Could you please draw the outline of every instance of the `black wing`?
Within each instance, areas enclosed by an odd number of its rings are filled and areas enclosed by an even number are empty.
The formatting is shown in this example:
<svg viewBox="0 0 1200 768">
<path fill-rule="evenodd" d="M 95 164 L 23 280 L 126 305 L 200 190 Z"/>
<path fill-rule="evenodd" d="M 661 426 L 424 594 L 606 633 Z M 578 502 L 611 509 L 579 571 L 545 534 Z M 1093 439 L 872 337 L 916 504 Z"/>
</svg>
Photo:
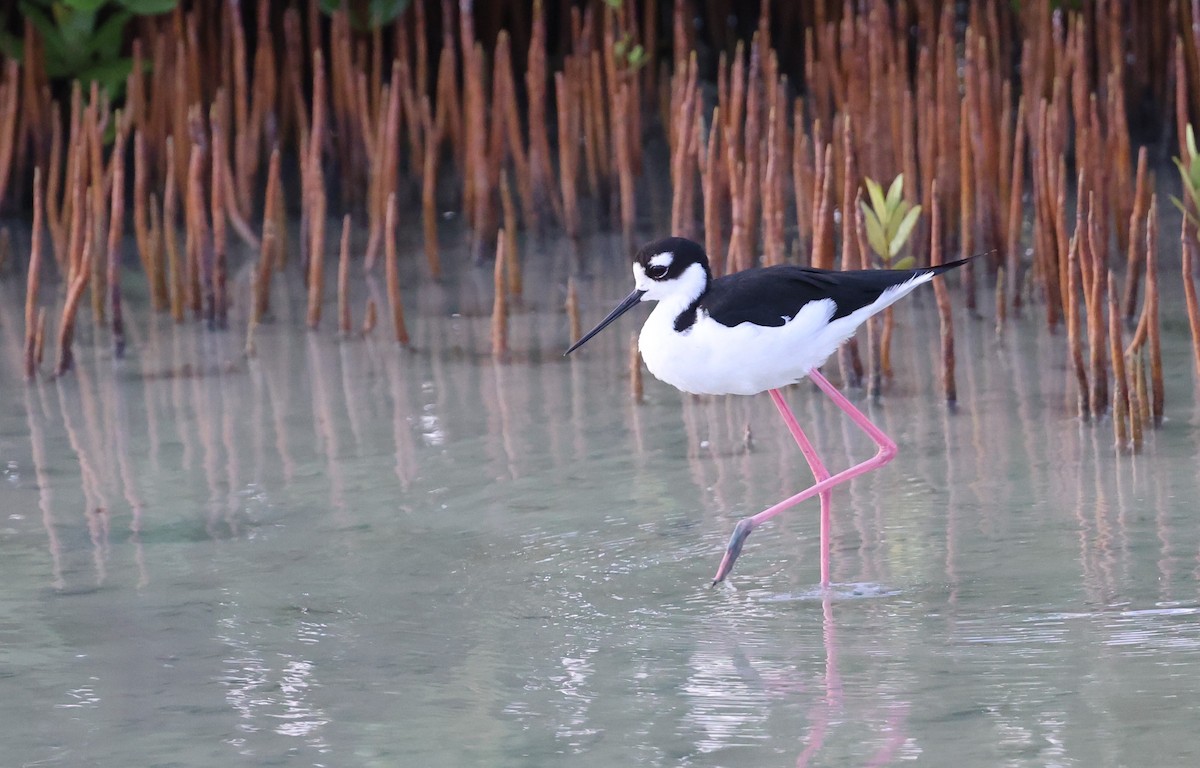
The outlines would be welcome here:
<svg viewBox="0 0 1200 768">
<path fill-rule="evenodd" d="M 843 317 L 874 302 L 886 289 L 927 273 L 938 274 L 961 265 L 965 261 L 956 261 L 933 268 L 910 270 L 885 270 L 879 269 L 840 271 L 832 271 L 789 265 L 745 270 L 715 279 L 698 304 L 716 321 L 730 328 L 744 322 L 773 327 L 784 325 L 786 318 L 793 318 L 803 306 L 813 301 L 831 299 L 836 306 L 831 319 Z"/>
</svg>

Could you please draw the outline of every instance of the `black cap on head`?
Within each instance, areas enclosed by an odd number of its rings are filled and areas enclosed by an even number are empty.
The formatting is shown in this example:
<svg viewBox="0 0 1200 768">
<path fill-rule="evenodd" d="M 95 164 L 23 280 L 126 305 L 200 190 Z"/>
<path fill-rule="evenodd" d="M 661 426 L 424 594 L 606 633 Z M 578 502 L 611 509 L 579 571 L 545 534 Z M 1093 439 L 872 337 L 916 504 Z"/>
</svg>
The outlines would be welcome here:
<svg viewBox="0 0 1200 768">
<path fill-rule="evenodd" d="M 680 237 L 669 237 L 650 242 L 642 246 L 634 256 L 634 260 L 642 265 L 648 276 L 657 280 L 668 280 L 677 277 L 689 266 L 694 263 L 699 263 L 711 278 L 707 256 L 702 246 L 694 241 Z M 659 274 L 652 271 L 652 267 L 660 268 Z M 666 272 L 661 272 L 662 267 L 666 268 Z M 660 258 L 669 254 L 669 258 Z"/>
</svg>

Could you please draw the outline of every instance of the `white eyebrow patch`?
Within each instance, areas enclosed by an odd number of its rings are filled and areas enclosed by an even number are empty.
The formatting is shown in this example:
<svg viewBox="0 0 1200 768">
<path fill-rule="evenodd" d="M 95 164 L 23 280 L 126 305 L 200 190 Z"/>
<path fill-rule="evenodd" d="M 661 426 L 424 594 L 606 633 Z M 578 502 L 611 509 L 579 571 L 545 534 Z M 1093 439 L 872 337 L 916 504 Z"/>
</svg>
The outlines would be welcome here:
<svg viewBox="0 0 1200 768">
<path fill-rule="evenodd" d="M 669 267 L 673 260 L 673 252 L 664 252 L 655 255 L 648 262 L 650 266 L 663 267 Z"/>
</svg>

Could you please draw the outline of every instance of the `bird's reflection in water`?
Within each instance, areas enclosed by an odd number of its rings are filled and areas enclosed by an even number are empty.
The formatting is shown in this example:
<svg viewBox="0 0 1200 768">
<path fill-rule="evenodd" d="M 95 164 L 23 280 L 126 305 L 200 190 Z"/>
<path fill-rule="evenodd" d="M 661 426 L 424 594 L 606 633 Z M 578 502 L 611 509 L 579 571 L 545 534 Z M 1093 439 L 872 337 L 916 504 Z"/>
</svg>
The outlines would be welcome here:
<svg viewBox="0 0 1200 768">
<path fill-rule="evenodd" d="M 832 598 L 827 594 L 822 600 L 822 635 L 825 657 L 823 680 L 824 688 L 824 696 L 817 700 L 810 712 L 810 727 L 805 739 L 805 747 L 796 760 L 798 768 L 808 766 L 824 745 L 830 729 L 830 721 L 842 707 L 843 689 L 838 667 L 836 628 L 833 612 Z"/>
<path fill-rule="evenodd" d="M 857 765 L 882 766 L 895 762 L 911 739 L 908 727 L 909 701 L 894 694 L 896 686 L 873 675 L 854 674 L 848 681 L 843 679 L 838 610 L 848 610 L 851 604 L 895 596 L 873 585 L 834 585 L 824 590 L 764 597 L 751 595 L 746 603 L 739 600 L 733 614 L 724 614 L 730 622 L 716 652 L 695 654 L 692 661 L 693 672 L 684 689 L 691 700 L 687 719 L 696 738 L 693 749 L 708 754 L 751 745 L 778 726 L 771 723 L 787 711 L 801 747 L 794 761 L 798 767 L 834 764 L 852 754 Z M 808 607 L 801 613 L 814 616 L 819 603 L 821 622 L 819 641 L 814 631 L 812 647 L 799 640 L 795 648 L 782 649 L 783 658 L 774 655 L 750 623 L 796 620 L 796 613 L 774 610 L 789 604 Z"/>
</svg>

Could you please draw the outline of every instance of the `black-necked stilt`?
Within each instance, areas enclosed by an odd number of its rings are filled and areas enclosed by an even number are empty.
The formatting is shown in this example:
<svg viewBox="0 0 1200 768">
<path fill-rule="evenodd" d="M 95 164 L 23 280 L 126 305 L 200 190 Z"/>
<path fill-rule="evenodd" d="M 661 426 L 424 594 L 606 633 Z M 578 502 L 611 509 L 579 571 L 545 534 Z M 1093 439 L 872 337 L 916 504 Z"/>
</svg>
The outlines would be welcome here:
<svg viewBox="0 0 1200 768">
<path fill-rule="evenodd" d="M 924 269 L 831 271 L 790 265 L 756 268 L 713 279 L 703 247 L 689 239 L 673 237 L 650 242 L 637 252 L 633 265 L 635 289 L 600 322 L 564 353 L 571 353 L 640 301 L 658 301 L 639 335 L 639 347 L 648 370 L 659 379 L 688 393 L 749 395 L 768 391 L 818 481 L 813 486 L 737 524 L 712 584 L 726 578 L 752 529 L 782 511 L 813 496 L 821 496 L 820 537 L 821 585 L 829 584 L 830 488 L 889 462 L 896 455 L 896 444 L 826 380 L 817 368 L 865 321 L 935 276 L 963 264 L 966 259 Z M 831 477 L 778 390 L 807 376 L 879 446 L 875 456 Z"/>
</svg>

